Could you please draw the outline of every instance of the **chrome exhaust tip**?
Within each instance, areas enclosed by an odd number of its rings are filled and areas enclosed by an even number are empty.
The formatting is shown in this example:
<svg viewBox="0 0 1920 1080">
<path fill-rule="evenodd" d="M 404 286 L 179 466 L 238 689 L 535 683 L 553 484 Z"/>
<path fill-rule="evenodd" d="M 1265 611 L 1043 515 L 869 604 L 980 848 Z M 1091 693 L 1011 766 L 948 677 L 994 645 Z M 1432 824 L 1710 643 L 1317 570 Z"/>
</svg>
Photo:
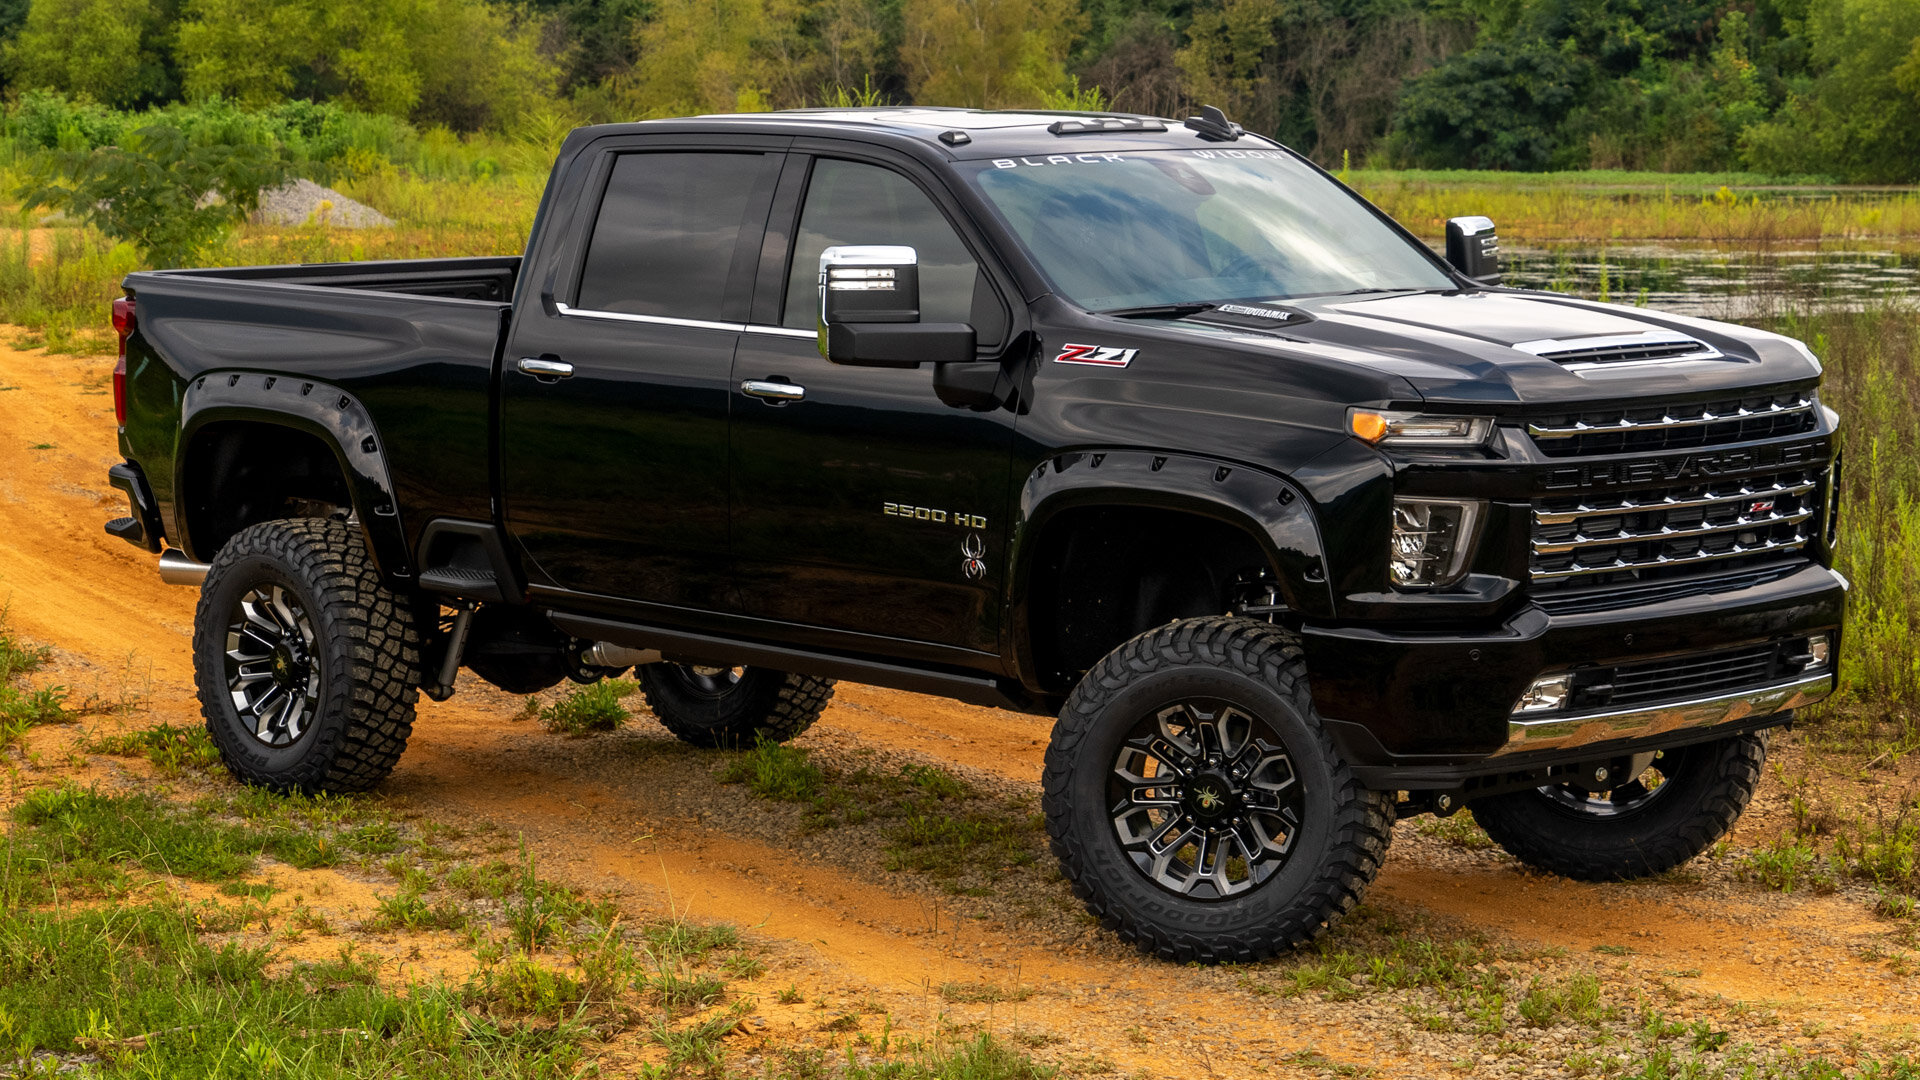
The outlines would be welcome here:
<svg viewBox="0 0 1920 1080">
<path fill-rule="evenodd" d="M 165 584 L 198 587 L 203 584 L 210 570 L 210 565 L 193 561 L 178 549 L 169 548 L 161 553 L 158 564 L 159 576 Z"/>
</svg>

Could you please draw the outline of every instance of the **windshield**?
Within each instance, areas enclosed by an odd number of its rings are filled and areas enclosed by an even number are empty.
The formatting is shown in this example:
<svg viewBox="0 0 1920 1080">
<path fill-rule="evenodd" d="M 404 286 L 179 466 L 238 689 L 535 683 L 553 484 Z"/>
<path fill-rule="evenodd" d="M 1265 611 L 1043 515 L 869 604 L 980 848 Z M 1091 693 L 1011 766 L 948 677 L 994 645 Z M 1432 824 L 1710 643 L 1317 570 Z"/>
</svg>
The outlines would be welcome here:
<svg viewBox="0 0 1920 1080">
<path fill-rule="evenodd" d="M 1064 154 L 982 162 L 973 179 L 1062 295 L 1091 310 L 1235 299 L 1270 299 L 1371 290 L 1426 290 L 1458 287 L 1433 262 L 1356 199 L 1288 153 L 1272 150 L 1197 149 L 1182 151 Z"/>
</svg>

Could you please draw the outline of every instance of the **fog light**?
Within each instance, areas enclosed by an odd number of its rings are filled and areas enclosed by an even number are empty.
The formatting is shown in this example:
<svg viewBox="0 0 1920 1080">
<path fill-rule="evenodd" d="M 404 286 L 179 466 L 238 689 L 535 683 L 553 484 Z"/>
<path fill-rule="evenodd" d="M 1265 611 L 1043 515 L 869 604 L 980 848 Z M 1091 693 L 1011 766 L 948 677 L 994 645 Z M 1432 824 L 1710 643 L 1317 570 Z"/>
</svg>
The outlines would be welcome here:
<svg viewBox="0 0 1920 1080">
<path fill-rule="evenodd" d="M 1571 688 L 1571 675 L 1564 673 L 1538 678 L 1521 696 L 1512 711 L 1517 714 L 1546 712 L 1565 708 Z"/>
<path fill-rule="evenodd" d="M 1464 574 L 1471 555 L 1482 504 L 1477 501 L 1450 501 L 1410 498 L 1395 498 L 1393 506 L 1393 527 L 1390 542 L 1390 578 L 1395 587 L 1423 587 L 1449 584 Z"/>
<path fill-rule="evenodd" d="M 1805 669 L 1809 671 L 1823 669 L 1829 665 L 1831 650 L 1831 640 L 1829 635 L 1823 633 L 1810 636 L 1808 640 L 1808 652 L 1811 658 Z"/>
</svg>

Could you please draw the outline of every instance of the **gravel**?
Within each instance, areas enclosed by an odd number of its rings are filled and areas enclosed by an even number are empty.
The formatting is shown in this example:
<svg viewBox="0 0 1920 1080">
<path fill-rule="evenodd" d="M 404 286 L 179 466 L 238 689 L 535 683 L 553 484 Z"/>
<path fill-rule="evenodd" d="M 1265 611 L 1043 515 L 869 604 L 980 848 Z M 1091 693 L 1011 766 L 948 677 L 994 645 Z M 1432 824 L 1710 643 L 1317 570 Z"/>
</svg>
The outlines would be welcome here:
<svg viewBox="0 0 1920 1080">
<path fill-rule="evenodd" d="M 313 223 L 355 229 L 393 226 L 394 222 L 376 210 L 310 180 L 302 178 L 262 192 L 259 205 L 250 217 L 252 223 L 295 226 Z"/>
</svg>

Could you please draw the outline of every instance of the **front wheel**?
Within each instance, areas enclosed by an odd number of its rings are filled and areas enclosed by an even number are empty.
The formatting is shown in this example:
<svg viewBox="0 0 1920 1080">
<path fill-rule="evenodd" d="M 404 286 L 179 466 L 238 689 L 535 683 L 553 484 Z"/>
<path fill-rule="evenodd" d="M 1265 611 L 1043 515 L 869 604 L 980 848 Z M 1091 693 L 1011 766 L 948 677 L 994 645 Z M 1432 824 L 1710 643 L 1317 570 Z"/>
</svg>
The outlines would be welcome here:
<svg viewBox="0 0 1920 1080">
<path fill-rule="evenodd" d="M 412 608 L 384 586 L 359 532 L 336 520 L 291 518 L 252 525 L 233 536 L 214 559 L 196 609 L 193 644 L 196 682 L 207 728 L 228 769 L 238 780 L 284 791 L 363 791 L 385 779 L 400 756 L 410 734 L 421 676 L 421 648 Z"/>
<path fill-rule="evenodd" d="M 1475 819 L 1497 844 L 1525 863 L 1560 875 L 1586 881 L 1614 881 L 1655 875 L 1689 861 L 1729 831 L 1751 798 L 1766 761 L 1767 733 L 1762 732 L 1622 759 L 1607 767 L 1604 775 L 1492 797 L 1470 804 Z"/>
<path fill-rule="evenodd" d="M 762 740 L 785 742 L 806 731 L 819 717 L 834 694 L 834 680 L 755 667 L 693 665 L 661 661 L 635 669 L 648 707 L 668 730 L 683 741 L 706 748 L 749 747 Z"/>
<path fill-rule="evenodd" d="M 1378 871 L 1388 846 L 1394 811 L 1389 796 L 1358 784 L 1310 704 L 1301 652 L 1291 636 L 1270 624 L 1244 619 L 1202 618 L 1175 622 L 1139 636 L 1108 655 L 1072 692 L 1055 728 L 1046 757 L 1043 802 L 1052 848 L 1076 894 L 1104 925 L 1143 950 L 1170 960 L 1210 963 L 1255 961 L 1317 938 L 1354 907 Z"/>
</svg>

